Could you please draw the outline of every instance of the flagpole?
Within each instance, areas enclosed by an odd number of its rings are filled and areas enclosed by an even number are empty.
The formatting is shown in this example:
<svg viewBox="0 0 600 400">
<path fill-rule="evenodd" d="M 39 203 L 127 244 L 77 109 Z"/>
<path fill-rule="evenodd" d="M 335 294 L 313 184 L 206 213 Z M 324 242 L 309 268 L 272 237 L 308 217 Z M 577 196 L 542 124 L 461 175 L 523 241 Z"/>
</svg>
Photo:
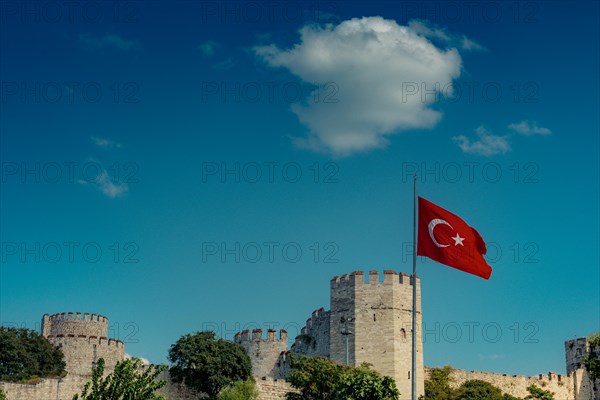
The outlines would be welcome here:
<svg viewBox="0 0 600 400">
<path fill-rule="evenodd" d="M 416 281 L 417 276 L 416 273 L 416 255 L 417 251 L 416 238 L 417 203 L 416 187 L 417 175 L 414 173 L 413 182 L 413 281 L 412 324 L 412 372 L 411 376 L 412 380 L 411 384 L 412 392 L 412 400 L 417 400 L 416 375 L 416 309 L 417 305 L 416 296 L 417 298 Z"/>
</svg>

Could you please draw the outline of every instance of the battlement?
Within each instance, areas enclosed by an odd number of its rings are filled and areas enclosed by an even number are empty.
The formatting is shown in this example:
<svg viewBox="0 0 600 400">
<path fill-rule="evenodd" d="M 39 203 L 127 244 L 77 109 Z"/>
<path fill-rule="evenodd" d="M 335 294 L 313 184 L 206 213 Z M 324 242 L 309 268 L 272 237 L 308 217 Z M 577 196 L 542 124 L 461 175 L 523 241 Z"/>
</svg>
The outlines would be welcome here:
<svg viewBox="0 0 600 400">
<path fill-rule="evenodd" d="M 70 334 L 60 334 L 56 335 L 51 335 L 46 338 L 56 345 L 60 344 L 67 345 L 72 345 L 72 341 L 83 341 L 89 344 L 112 347 L 117 348 L 124 348 L 124 342 L 113 338 L 101 337 L 96 336 L 92 335 L 91 336 Z"/>
<path fill-rule="evenodd" d="M 263 339 L 263 333 L 262 329 L 253 329 L 251 335 L 249 330 L 245 330 L 241 332 L 236 333 L 234 337 L 234 343 L 241 344 L 245 342 L 283 342 L 287 344 L 288 338 L 288 331 L 281 329 L 279 332 L 279 339 L 276 335 L 277 331 L 272 329 L 267 329 L 267 335 L 266 339 Z"/>
<path fill-rule="evenodd" d="M 93 313 L 69 312 L 64 312 L 50 315 L 45 313 L 42 319 L 42 336 L 47 337 L 60 335 L 91 336 L 105 337 L 108 336 L 108 317 Z"/>
<path fill-rule="evenodd" d="M 375 270 L 370 270 L 367 276 L 363 271 L 355 271 L 350 274 L 345 274 L 341 276 L 335 276 L 330 280 L 331 288 L 339 288 L 351 286 L 366 285 L 388 285 L 393 284 L 408 285 L 412 285 L 412 280 L 410 276 L 405 273 L 391 270 L 384 270 L 383 275 L 383 281 L 380 281 L 379 271 Z M 420 280 L 418 276 L 416 276 L 417 282 Z"/>
<path fill-rule="evenodd" d="M 43 319 L 47 319 L 52 322 L 57 321 L 96 321 L 106 323 L 108 323 L 108 318 L 104 316 L 97 314 L 93 313 L 69 312 L 63 312 L 50 315 L 48 314 L 44 314 Z"/>
</svg>

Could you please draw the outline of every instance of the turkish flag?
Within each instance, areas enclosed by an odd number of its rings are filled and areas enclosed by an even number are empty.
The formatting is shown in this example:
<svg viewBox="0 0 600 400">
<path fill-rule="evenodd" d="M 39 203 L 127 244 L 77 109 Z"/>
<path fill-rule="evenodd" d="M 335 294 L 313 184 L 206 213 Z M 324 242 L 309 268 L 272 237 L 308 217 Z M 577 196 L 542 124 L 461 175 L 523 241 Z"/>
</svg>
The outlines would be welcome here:
<svg viewBox="0 0 600 400">
<path fill-rule="evenodd" d="M 487 250 L 483 239 L 477 231 L 456 215 L 419 196 L 418 201 L 418 232 L 417 255 L 427 257 L 446 265 L 481 277 L 489 280 L 492 270 L 483 257 Z"/>
</svg>

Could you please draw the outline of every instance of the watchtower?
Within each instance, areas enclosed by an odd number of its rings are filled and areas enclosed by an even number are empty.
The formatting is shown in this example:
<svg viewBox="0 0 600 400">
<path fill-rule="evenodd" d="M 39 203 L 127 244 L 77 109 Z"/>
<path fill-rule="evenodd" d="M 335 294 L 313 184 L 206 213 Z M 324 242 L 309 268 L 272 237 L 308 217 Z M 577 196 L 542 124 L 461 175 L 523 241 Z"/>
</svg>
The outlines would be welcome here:
<svg viewBox="0 0 600 400">
<path fill-rule="evenodd" d="M 275 330 L 269 329 L 267 332 L 267 338 L 263 339 L 262 329 L 253 329 L 251 336 L 249 330 L 245 330 L 236 334 L 233 341 L 245 349 L 251 359 L 253 374 L 256 378 L 271 377 L 276 379 L 283 378 L 284 373 L 281 367 L 282 356 L 287 352 L 288 338 L 288 333 L 284 330 L 280 330 L 278 339 Z"/>
<path fill-rule="evenodd" d="M 378 271 L 370 271 L 367 278 L 362 270 L 331 279 L 330 346 L 330 359 L 338 363 L 358 366 L 365 362 L 371 364 L 375 370 L 382 374 L 394 378 L 401 395 L 400 400 L 410 399 L 411 392 L 412 348 L 412 302 L 413 284 L 417 285 L 416 335 L 417 341 L 417 395 L 424 395 L 424 374 L 421 324 L 422 320 L 419 277 L 414 283 L 412 278 L 403 273 L 386 270 L 380 282 Z"/>
<path fill-rule="evenodd" d="M 123 360 L 125 356 L 125 347 L 122 341 L 114 339 L 108 339 L 108 319 L 104 316 L 94 314 L 75 312 L 63 313 L 50 315 L 46 314 L 42 317 L 42 335 L 55 345 L 61 347 L 65 357 L 66 370 L 69 374 L 84 375 L 91 375 L 92 369 L 96 362 L 102 357 L 105 361 L 105 370 L 109 372 L 114 368 L 117 362 Z"/>
</svg>

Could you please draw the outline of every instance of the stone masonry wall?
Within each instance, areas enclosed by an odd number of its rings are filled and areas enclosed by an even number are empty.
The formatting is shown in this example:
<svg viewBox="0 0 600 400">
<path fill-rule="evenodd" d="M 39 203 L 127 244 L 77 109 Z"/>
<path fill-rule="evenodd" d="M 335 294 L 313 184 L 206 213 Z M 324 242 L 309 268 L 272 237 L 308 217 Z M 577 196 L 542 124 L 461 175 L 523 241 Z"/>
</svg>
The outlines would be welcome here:
<svg viewBox="0 0 600 400">
<path fill-rule="evenodd" d="M 297 390 L 292 388 L 289 383 L 282 380 L 275 380 L 266 378 L 256 380 L 257 387 L 259 394 L 259 400 L 285 400 L 285 394 L 289 392 L 298 392 Z"/>
<path fill-rule="evenodd" d="M 306 326 L 301 330 L 301 334 L 296 338 L 295 342 L 292 346 L 291 351 L 298 354 L 308 356 L 319 356 L 330 357 L 330 312 L 322 309 L 313 311 L 311 318 L 307 320 Z"/>
<path fill-rule="evenodd" d="M 87 336 L 108 337 L 108 319 L 103 316 L 95 314 L 76 312 L 64 312 L 51 315 L 45 314 L 42 319 L 42 334 L 44 337 L 60 335 L 61 334 L 66 336 L 70 334 L 77 336 L 82 335 Z"/>
<path fill-rule="evenodd" d="M 501 389 L 503 392 L 519 398 L 524 398 L 529 395 L 527 387 L 534 385 L 545 390 L 553 392 L 555 400 L 592 400 L 591 393 L 587 392 L 575 395 L 575 381 L 573 375 L 561 375 L 551 372 L 547 374 L 543 374 L 533 377 L 473 371 L 467 371 L 455 369 L 450 376 L 452 381 L 451 386 L 456 388 L 466 381 L 471 380 L 481 380 L 489 383 Z M 429 378 L 431 369 L 426 368 L 425 372 L 426 378 Z"/>
<path fill-rule="evenodd" d="M 412 343 L 412 296 L 413 287 L 409 276 L 388 270 L 384 272 L 383 282 L 379 281 L 379 271 L 370 271 L 367 281 L 362 271 L 356 271 L 349 275 L 334 278 L 331 282 L 331 315 L 330 319 L 331 343 L 331 359 L 341 364 L 346 364 L 346 337 L 340 333 L 346 329 L 346 324 L 341 321 L 342 317 L 354 319 L 348 327 L 352 334 L 348 336 L 349 365 L 357 366 L 364 362 L 371 364 L 375 370 L 382 374 L 394 378 L 401 394 L 400 400 L 411 399 Z M 417 329 L 417 396 L 424 394 L 424 385 L 422 339 L 420 329 Z M 421 326 L 420 284 L 417 278 L 417 326 Z"/>
<path fill-rule="evenodd" d="M 280 356 L 287 351 L 288 339 L 287 331 L 280 330 L 279 340 L 276 336 L 276 330 L 268 330 L 266 340 L 262 338 L 262 329 L 254 329 L 251 336 L 248 330 L 235 334 L 234 342 L 238 344 L 245 349 L 249 356 L 252 364 L 253 375 L 257 378 L 267 377 L 278 378 L 283 378 L 280 367 Z"/>
</svg>

